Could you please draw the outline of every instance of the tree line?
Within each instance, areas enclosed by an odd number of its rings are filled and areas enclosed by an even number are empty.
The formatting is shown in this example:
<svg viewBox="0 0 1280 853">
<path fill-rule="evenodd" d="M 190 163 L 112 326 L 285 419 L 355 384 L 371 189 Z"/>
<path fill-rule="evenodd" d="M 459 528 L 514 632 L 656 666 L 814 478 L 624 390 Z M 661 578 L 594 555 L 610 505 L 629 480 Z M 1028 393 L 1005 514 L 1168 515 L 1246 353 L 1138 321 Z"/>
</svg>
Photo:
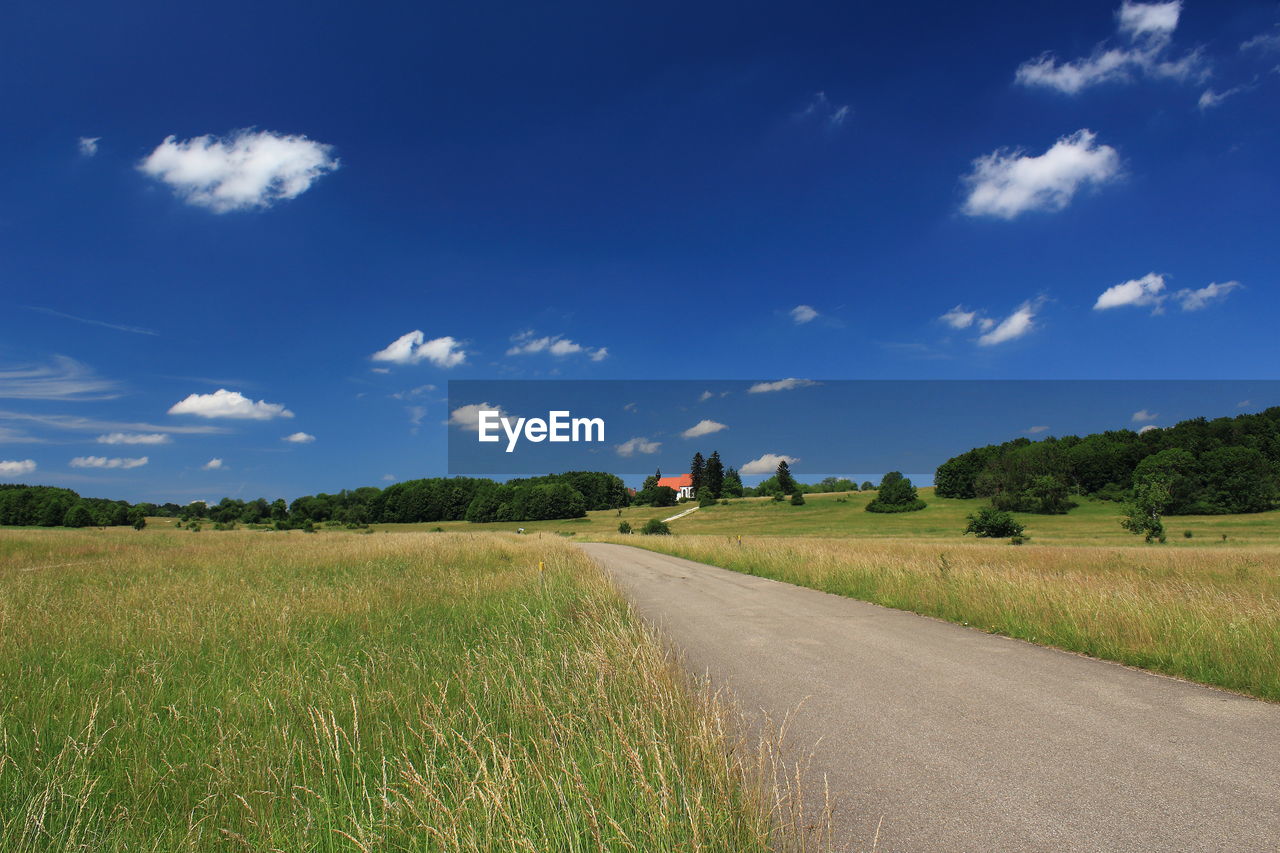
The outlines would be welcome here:
<svg viewBox="0 0 1280 853">
<path fill-rule="evenodd" d="M 1033 441 L 1025 438 L 973 449 L 952 458 L 938 467 L 935 477 L 936 494 L 941 497 L 990 499 L 995 509 L 1053 514 L 1066 512 L 1074 505 L 1073 494 L 1130 503 L 1139 498 L 1155 513 L 1197 515 L 1262 512 L 1275 508 L 1280 498 L 1280 406 L 1257 413 L 1213 419 L 1195 418 L 1167 428 L 1141 431 L 1122 430 Z"/>
</svg>

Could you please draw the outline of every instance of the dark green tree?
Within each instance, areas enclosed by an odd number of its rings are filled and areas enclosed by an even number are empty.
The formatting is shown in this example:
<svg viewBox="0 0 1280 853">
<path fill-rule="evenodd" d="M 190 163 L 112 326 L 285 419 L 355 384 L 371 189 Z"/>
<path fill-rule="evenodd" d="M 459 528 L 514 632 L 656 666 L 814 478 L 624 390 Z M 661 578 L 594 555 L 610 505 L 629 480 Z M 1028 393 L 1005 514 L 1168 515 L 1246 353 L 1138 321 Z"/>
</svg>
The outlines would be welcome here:
<svg viewBox="0 0 1280 853">
<path fill-rule="evenodd" d="M 918 497 L 917 491 L 910 479 L 903 476 L 900 472 L 894 471 L 886 474 L 879 485 L 877 497 L 866 505 L 866 511 L 887 513 L 917 511 L 925 508 L 926 503 Z"/>
<path fill-rule="evenodd" d="M 74 528 L 82 528 L 96 525 L 96 521 L 91 510 L 87 504 L 82 501 L 74 504 L 66 513 L 63 520 L 63 526 Z"/>
<path fill-rule="evenodd" d="M 718 452 L 714 450 L 707 460 L 704 475 L 704 485 L 713 499 L 718 499 L 722 496 L 725 476 L 725 468 Z"/>
<path fill-rule="evenodd" d="M 737 470 L 733 468 L 728 468 L 725 473 L 721 495 L 728 497 L 742 497 L 744 490 L 743 484 L 740 476 Z"/>
<path fill-rule="evenodd" d="M 792 475 L 787 461 L 783 459 L 779 463 L 776 469 L 775 476 L 777 482 L 777 486 L 780 494 L 789 495 L 796 491 L 797 484 Z"/>
<path fill-rule="evenodd" d="M 964 532 L 965 535 L 972 534 L 978 537 L 1000 538 L 1009 537 L 1021 537 L 1024 533 L 1024 526 L 1016 521 L 1013 514 L 988 506 L 980 509 L 976 515 L 972 514 L 967 516 L 968 524 Z"/>
<path fill-rule="evenodd" d="M 693 457 L 690 464 L 690 474 L 694 495 L 696 496 L 704 483 L 706 463 L 700 452 L 696 452 Z"/>
</svg>

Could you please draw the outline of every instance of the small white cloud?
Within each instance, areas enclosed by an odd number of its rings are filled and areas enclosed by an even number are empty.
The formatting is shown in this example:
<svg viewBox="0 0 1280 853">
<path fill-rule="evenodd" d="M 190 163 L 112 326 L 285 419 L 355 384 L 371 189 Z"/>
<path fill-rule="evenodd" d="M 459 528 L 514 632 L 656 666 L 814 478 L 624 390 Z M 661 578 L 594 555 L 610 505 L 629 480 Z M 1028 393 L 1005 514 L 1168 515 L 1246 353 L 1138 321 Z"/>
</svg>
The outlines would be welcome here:
<svg viewBox="0 0 1280 853">
<path fill-rule="evenodd" d="M 1176 292 L 1173 297 L 1179 304 L 1183 311 L 1188 312 L 1201 310 L 1211 303 L 1223 299 L 1232 291 L 1242 286 L 1238 281 L 1229 281 L 1222 283 L 1212 283 L 1198 290 L 1183 289 Z"/>
<path fill-rule="evenodd" d="M 1133 423 L 1138 423 L 1152 421 L 1157 419 L 1160 416 L 1145 409 L 1141 409 L 1133 414 L 1131 419 Z"/>
<path fill-rule="evenodd" d="M 391 394 L 391 398 L 399 400 L 410 400 L 432 391 L 436 391 L 436 386 L 432 384 L 424 384 L 407 390 Z"/>
<path fill-rule="evenodd" d="M 150 457 L 126 458 L 110 458 L 99 456 L 85 456 L 72 458 L 69 463 L 70 467 L 77 468 L 110 469 L 131 469 L 147 465 Z"/>
<path fill-rule="evenodd" d="M 479 412 L 483 410 L 488 411 L 498 411 L 500 417 L 506 417 L 507 413 L 498 405 L 486 402 L 478 404 L 470 404 L 458 407 L 451 412 L 447 424 L 468 431 L 479 431 Z"/>
<path fill-rule="evenodd" d="M 993 346 L 1023 337 L 1035 329 L 1035 318 L 1043 301 L 1042 299 L 1025 301 L 1013 312 L 977 339 L 980 346 Z"/>
<path fill-rule="evenodd" d="M 336 169 L 339 163 L 332 155 L 332 146 L 313 141 L 302 135 L 285 135 L 264 131 L 243 130 L 224 138 L 207 135 L 181 141 L 169 135 L 138 167 L 142 172 L 167 184 L 181 198 L 190 204 L 208 208 L 217 213 L 268 207 L 277 200 L 294 198 L 302 194 L 321 176 Z"/>
<path fill-rule="evenodd" d="M 739 472 L 746 475 L 774 474 L 780 462 L 786 461 L 789 467 L 798 462 L 799 458 L 781 454 L 766 453 L 761 456 L 745 463 L 740 467 Z"/>
<path fill-rule="evenodd" d="M 7 368 L 0 368 L 0 398 L 60 400 L 64 401 L 113 399 L 119 396 L 117 383 L 97 377 L 89 367 L 71 358 L 63 356 L 54 356 L 51 365 L 30 365 Z"/>
<path fill-rule="evenodd" d="M 299 431 L 283 437 L 282 440 L 286 442 L 298 444 L 305 444 L 314 442 L 316 438 L 314 435 Z"/>
<path fill-rule="evenodd" d="M 661 442 L 653 441 L 643 437 L 634 437 L 618 445 L 615 449 L 619 456 L 626 457 L 630 457 L 638 453 L 643 454 L 653 454 L 659 451 L 661 447 Z"/>
<path fill-rule="evenodd" d="M 81 155 L 87 157 L 92 157 L 98 152 L 98 143 L 102 137 L 80 137 L 78 140 L 78 150 Z"/>
<path fill-rule="evenodd" d="M 1155 430 L 1160 429 L 1158 426 L 1150 424 L 1142 427 L 1138 430 L 1138 434 L 1144 434 L 1151 431 Z"/>
<path fill-rule="evenodd" d="M 170 443 L 171 439 L 169 435 L 161 433 L 136 433 L 113 432 L 97 436 L 96 441 L 103 444 L 114 445 L 160 445 Z"/>
<path fill-rule="evenodd" d="M 1258 50 L 1264 52 L 1280 51 L 1280 31 L 1274 31 L 1260 34 L 1247 40 L 1240 45 L 1240 50 L 1245 51 Z"/>
<path fill-rule="evenodd" d="M 392 474 L 384 474 L 381 478 L 382 481 L 387 482 L 393 482 L 398 478 Z"/>
<path fill-rule="evenodd" d="M 1171 58 L 1168 51 L 1180 14 L 1181 2 L 1135 3 L 1125 1 L 1117 14 L 1117 32 L 1127 44 L 1120 46 L 1097 45 L 1089 56 L 1061 62 L 1048 53 L 1024 63 L 1016 70 L 1015 81 L 1024 86 L 1050 88 L 1065 94 L 1074 95 L 1089 87 L 1108 82 L 1127 82 L 1136 76 L 1181 80 L 1200 76 L 1204 73 L 1200 52 L 1192 51 L 1179 58 Z"/>
<path fill-rule="evenodd" d="M 201 465 L 202 470 L 220 470 L 224 468 L 224 463 L 222 459 L 217 457 L 211 459 L 202 466 Z"/>
<path fill-rule="evenodd" d="M 557 357 L 562 357 L 584 353 L 593 361 L 601 361 L 609 355 L 606 347 L 594 348 L 588 347 L 558 335 L 537 337 L 533 331 L 525 331 L 511 337 L 512 345 L 505 353 L 510 356 L 536 354 L 545 352 Z"/>
<path fill-rule="evenodd" d="M 1001 149 L 973 161 L 973 170 L 963 179 L 970 189 L 962 210 L 968 216 L 990 216 L 1010 220 L 1026 212 L 1036 210 L 1057 211 L 1066 207 L 1080 189 L 1086 186 L 1100 186 L 1118 177 L 1120 173 L 1120 157 L 1114 148 L 1096 143 L 1096 134 L 1086 128 L 1056 140 L 1054 145 L 1041 155 L 1031 156 L 1020 150 Z"/>
<path fill-rule="evenodd" d="M 1040 434 L 1046 432 L 1051 428 L 1047 425 L 1036 425 L 1027 429 L 1027 433 L 1032 434 Z"/>
<path fill-rule="evenodd" d="M 819 312 L 807 304 L 800 304 L 791 309 L 789 313 L 794 323 L 798 325 L 804 324 L 813 320 L 819 316 Z"/>
<path fill-rule="evenodd" d="M 708 419 L 703 419 L 693 426 L 681 433 L 682 437 L 686 439 L 695 438 L 715 433 L 728 428 L 727 425 Z"/>
<path fill-rule="evenodd" d="M 766 393 L 792 390 L 805 387 L 815 386 L 821 383 L 808 379 L 789 378 L 780 380 L 756 383 L 748 388 L 748 393 Z"/>
<path fill-rule="evenodd" d="M 704 402 L 716 396 L 712 391 L 706 390 L 699 397 L 698 402 Z"/>
<path fill-rule="evenodd" d="M 638 404 L 634 402 L 631 402 L 626 404 L 622 407 L 624 411 L 626 411 L 634 413 L 638 411 Z"/>
<path fill-rule="evenodd" d="M 1219 92 L 1211 88 L 1206 89 L 1201 95 L 1197 103 L 1198 107 L 1202 112 L 1217 106 L 1229 98 L 1252 88 L 1252 86 L 1241 85 Z"/>
<path fill-rule="evenodd" d="M 966 311 L 962 305 L 958 305 L 942 315 L 939 319 L 951 327 L 958 330 L 966 329 L 973 325 L 978 316 L 976 311 Z"/>
<path fill-rule="evenodd" d="M 428 340 L 422 330 L 414 330 L 403 335 L 383 349 L 370 356 L 373 361 L 394 363 L 403 365 L 416 364 L 425 360 L 441 368 L 452 368 L 465 362 L 467 353 L 461 349 L 461 343 L 450 335 Z"/>
<path fill-rule="evenodd" d="M 168 414 L 190 414 L 209 419 L 218 418 L 260 420 L 270 420 L 278 417 L 291 418 L 295 415 L 282 404 L 268 403 L 263 400 L 255 402 L 239 392 L 234 392 L 221 388 L 210 394 L 192 394 L 174 405 L 168 410 Z"/>
<path fill-rule="evenodd" d="M 808 118 L 820 120 L 832 129 L 842 127 L 851 115 L 851 109 L 849 105 L 838 105 L 833 103 L 824 92 L 817 92 L 799 114 L 799 118 Z"/>
<path fill-rule="evenodd" d="M 33 460 L 27 459 L 25 460 L 0 460 L 0 477 L 9 478 L 24 476 L 34 472 L 37 468 L 37 463 Z"/>
<path fill-rule="evenodd" d="M 1244 408 L 1248 407 L 1252 405 L 1252 401 L 1247 399 L 1241 401 L 1237 404 L 1237 408 Z"/>
<path fill-rule="evenodd" d="M 1100 294 L 1092 308 L 1098 311 L 1127 306 L 1154 306 L 1158 311 L 1166 297 L 1165 290 L 1165 281 L 1162 275 L 1152 272 L 1140 278 L 1123 282 L 1110 287 Z"/>
</svg>

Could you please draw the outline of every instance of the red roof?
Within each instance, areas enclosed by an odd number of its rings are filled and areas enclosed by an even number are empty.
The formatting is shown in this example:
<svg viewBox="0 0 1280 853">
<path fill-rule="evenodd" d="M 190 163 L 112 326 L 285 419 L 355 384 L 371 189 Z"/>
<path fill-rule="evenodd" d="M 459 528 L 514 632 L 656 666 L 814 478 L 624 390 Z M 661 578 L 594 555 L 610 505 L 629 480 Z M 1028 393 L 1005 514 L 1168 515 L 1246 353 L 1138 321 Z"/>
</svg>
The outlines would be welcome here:
<svg viewBox="0 0 1280 853">
<path fill-rule="evenodd" d="M 678 491 L 684 487 L 692 487 L 693 483 L 690 473 L 672 477 L 664 477 L 658 480 L 657 486 L 666 486 Z"/>
</svg>

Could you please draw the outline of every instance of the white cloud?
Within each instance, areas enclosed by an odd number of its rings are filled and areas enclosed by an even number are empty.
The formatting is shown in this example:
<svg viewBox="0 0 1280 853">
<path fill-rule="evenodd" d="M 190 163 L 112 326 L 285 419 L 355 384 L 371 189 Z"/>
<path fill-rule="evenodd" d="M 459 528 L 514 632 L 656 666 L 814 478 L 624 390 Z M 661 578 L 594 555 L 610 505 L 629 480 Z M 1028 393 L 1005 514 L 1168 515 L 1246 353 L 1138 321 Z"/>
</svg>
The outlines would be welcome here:
<svg viewBox="0 0 1280 853">
<path fill-rule="evenodd" d="M 295 415 L 282 404 L 266 402 L 262 400 L 255 402 L 240 393 L 221 388 L 210 394 L 192 394 L 175 404 L 168 410 L 169 414 L 190 414 L 209 419 L 218 418 L 261 420 L 270 420 L 278 417 L 291 418 Z"/>
<path fill-rule="evenodd" d="M 839 128 L 846 122 L 851 115 L 851 109 L 849 105 L 839 105 L 832 103 L 824 91 L 815 93 L 803 110 L 799 114 L 800 118 L 815 118 L 820 120 L 830 128 Z"/>
<path fill-rule="evenodd" d="M 593 361 L 601 361 L 609 355 L 606 347 L 594 348 L 585 346 L 559 335 L 536 337 L 534 331 L 525 331 L 511 337 L 512 345 L 505 353 L 509 356 L 534 354 L 546 352 L 554 356 L 562 357 L 584 353 Z"/>
<path fill-rule="evenodd" d="M 479 412 L 483 410 L 492 411 L 498 411 L 501 418 L 508 415 L 500 406 L 486 402 L 478 404 L 470 404 L 458 407 L 451 412 L 447 424 L 465 430 L 478 432 L 479 426 Z"/>
<path fill-rule="evenodd" d="M 302 444 L 310 443 L 316 440 L 316 436 L 300 431 L 283 437 L 282 440 L 289 443 Z"/>
<path fill-rule="evenodd" d="M 98 143 L 102 137 L 80 137 L 78 140 L 78 149 L 81 155 L 87 157 L 92 157 L 98 152 Z"/>
<path fill-rule="evenodd" d="M 155 445 L 168 444 L 171 440 L 169 435 L 162 433 L 137 433 L 111 432 L 97 437 L 96 441 L 103 444 L 114 445 Z"/>
<path fill-rule="evenodd" d="M 789 313 L 793 321 L 798 325 L 807 323 L 813 320 L 819 316 L 819 312 L 807 304 L 800 304 L 791 309 Z"/>
<path fill-rule="evenodd" d="M 392 482 L 397 479 L 395 475 L 391 474 L 384 474 L 381 479 L 385 482 Z"/>
<path fill-rule="evenodd" d="M 424 406 L 408 406 L 406 409 L 410 416 L 410 422 L 412 426 L 416 427 L 420 426 L 427 413 L 427 408 Z"/>
<path fill-rule="evenodd" d="M 403 335 L 385 348 L 371 355 L 372 361 L 385 362 L 405 365 L 418 363 L 425 360 L 440 368 L 452 368 L 465 362 L 467 353 L 461 349 L 461 343 L 450 335 L 428 340 L 422 330 L 415 330 Z"/>
<path fill-rule="evenodd" d="M 0 410 L 0 421 L 21 421 L 61 430 L 88 432 L 117 431 L 148 432 L 160 432 L 182 434 L 223 434 L 229 432 L 228 428 L 210 425 L 160 425 L 143 422 L 126 422 L 94 419 L 77 416 L 57 414 L 38 414 L 5 410 Z"/>
<path fill-rule="evenodd" d="M 978 315 L 976 311 L 966 311 L 962 305 L 958 305 L 939 317 L 945 323 L 955 329 L 960 330 L 966 329 L 973 325 Z"/>
<path fill-rule="evenodd" d="M 1241 85 L 1219 92 L 1211 88 L 1206 89 L 1201 95 L 1197 103 L 1198 108 L 1203 111 L 1216 107 L 1224 101 L 1233 96 L 1248 90 L 1253 86 Z"/>
<path fill-rule="evenodd" d="M 1173 297 L 1180 305 L 1183 311 L 1196 311 L 1205 308 L 1209 303 L 1225 298 L 1228 293 L 1242 286 L 1238 281 L 1230 281 L 1222 283 L 1212 283 L 1202 288 L 1195 290 L 1183 289 L 1176 292 Z"/>
<path fill-rule="evenodd" d="M 214 457 L 216 458 L 212 458 L 201 467 L 202 470 L 220 470 L 224 468 L 224 463 L 222 459 Z"/>
<path fill-rule="evenodd" d="M 56 317 L 90 325 L 93 325 L 118 331 L 151 336 L 158 336 L 158 333 L 153 330 L 140 327 L 113 323 L 72 315 L 42 306 L 26 306 L 30 310 Z"/>
<path fill-rule="evenodd" d="M 692 427 L 686 430 L 681 433 L 682 437 L 688 439 L 695 438 L 715 433 L 728 428 L 727 425 L 708 419 L 703 419 Z"/>
<path fill-rule="evenodd" d="M 9 368 L 0 368 L 0 398 L 76 401 L 113 399 L 119 396 L 117 383 L 97 377 L 89 367 L 73 359 L 63 356 L 54 356 L 50 365 L 32 365 Z"/>
<path fill-rule="evenodd" d="M 992 216 L 1008 220 L 1028 211 L 1039 210 L 1057 211 L 1065 208 L 1080 189 L 1087 185 L 1099 186 L 1117 178 L 1120 173 L 1120 157 L 1114 148 L 1096 143 L 1096 134 L 1086 128 L 1058 140 L 1043 155 L 1031 156 L 1017 150 L 1001 149 L 973 160 L 973 171 L 963 178 L 970 189 L 962 211 L 969 216 Z"/>
<path fill-rule="evenodd" d="M 1027 429 L 1027 433 L 1032 434 L 1040 434 L 1046 432 L 1051 428 L 1047 425 L 1036 425 Z"/>
<path fill-rule="evenodd" d="M 243 130 L 223 138 L 207 135 L 181 141 L 169 135 L 138 167 L 142 172 L 167 184 L 187 203 L 208 208 L 217 213 L 268 207 L 277 200 L 295 198 L 307 190 L 320 176 L 337 168 L 339 162 L 331 155 L 332 147 L 297 135 L 285 135 L 264 131 Z"/>
<path fill-rule="evenodd" d="M 1155 420 L 1160 416 L 1156 413 L 1153 413 L 1145 409 L 1141 409 L 1133 414 L 1131 420 L 1135 423 L 1147 422 Z"/>
<path fill-rule="evenodd" d="M 704 402 L 716 396 L 712 391 L 706 390 L 699 397 L 698 402 Z"/>
<path fill-rule="evenodd" d="M 1275 51 L 1280 51 L 1280 32 L 1274 31 L 1260 34 L 1247 40 L 1240 45 L 1240 51 L 1259 50 L 1266 52 Z"/>
<path fill-rule="evenodd" d="M 1165 281 L 1163 276 L 1152 272 L 1140 278 L 1123 282 L 1110 287 L 1100 294 L 1092 308 L 1099 311 L 1126 306 L 1154 306 L 1158 312 L 1165 298 Z"/>
<path fill-rule="evenodd" d="M 1138 431 L 1139 434 L 1144 434 L 1154 430 L 1161 429 L 1157 426 L 1152 424 L 1148 424 L 1148 425 L 1141 427 Z"/>
<path fill-rule="evenodd" d="M 995 325 L 988 331 L 977 339 L 980 346 L 993 346 L 1023 337 L 1035 329 L 1034 321 L 1043 300 L 1037 299 L 1024 302 L 1013 312 Z"/>
<path fill-rule="evenodd" d="M 644 454 L 653 454 L 659 451 L 662 442 L 651 441 L 643 437 L 634 437 L 615 447 L 617 454 L 624 457 L 631 457 L 637 453 Z"/>
<path fill-rule="evenodd" d="M 131 469 L 147 465 L 150 458 L 146 456 L 135 458 L 110 458 L 99 456 L 85 456 L 72 458 L 68 464 L 74 468 L 113 469 Z"/>
<path fill-rule="evenodd" d="M 33 472 L 37 469 L 37 463 L 33 460 L 27 459 L 25 460 L 0 460 L 0 477 L 7 478 L 24 476 Z"/>
<path fill-rule="evenodd" d="M 1131 81 L 1135 76 L 1181 80 L 1202 75 L 1200 52 L 1193 51 L 1175 59 L 1169 57 L 1168 51 L 1180 14 L 1181 2 L 1135 3 L 1125 1 L 1117 14 L 1117 32 L 1127 44 L 1119 47 L 1099 44 L 1089 56 L 1061 62 L 1048 52 L 1019 66 L 1015 75 L 1016 82 L 1025 86 L 1050 88 L 1066 94 L 1076 94 L 1092 86 L 1107 82 Z"/>
<path fill-rule="evenodd" d="M 765 393 L 792 390 L 799 388 L 817 385 L 821 383 L 808 379 L 789 378 L 770 382 L 758 382 L 748 388 L 748 393 Z"/>
<path fill-rule="evenodd" d="M 797 462 L 800 458 L 779 454 L 767 453 L 755 459 L 747 462 L 740 467 L 739 472 L 745 475 L 767 474 L 772 475 L 776 470 L 780 462 L 786 461 L 789 467 Z"/>
</svg>

